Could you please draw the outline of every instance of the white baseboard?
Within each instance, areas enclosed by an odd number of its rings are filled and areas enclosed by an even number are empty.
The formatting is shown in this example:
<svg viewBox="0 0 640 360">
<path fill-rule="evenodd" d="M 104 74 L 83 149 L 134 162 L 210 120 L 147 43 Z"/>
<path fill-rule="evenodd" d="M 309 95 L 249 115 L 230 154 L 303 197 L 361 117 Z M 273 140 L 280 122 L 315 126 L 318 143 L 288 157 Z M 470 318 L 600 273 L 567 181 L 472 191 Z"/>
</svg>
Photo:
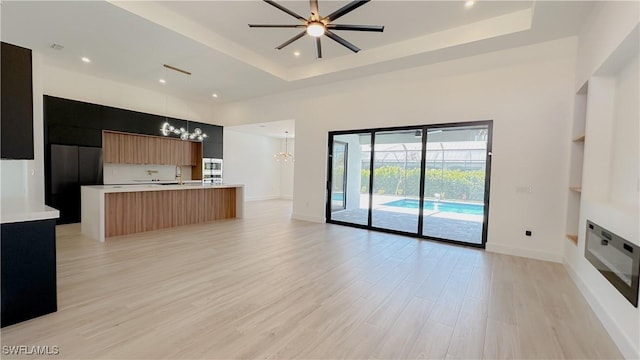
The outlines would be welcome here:
<svg viewBox="0 0 640 360">
<path fill-rule="evenodd" d="M 293 200 L 293 196 L 280 196 L 280 199 L 289 200 Z"/>
<path fill-rule="evenodd" d="M 298 214 L 292 213 L 291 217 L 292 219 L 305 221 L 319 223 L 325 223 L 325 218 L 323 217 L 311 216 Z"/>
<path fill-rule="evenodd" d="M 532 250 L 518 248 L 504 245 L 487 242 L 486 245 L 486 251 L 503 254 L 516 256 L 530 258 L 538 260 L 549 261 L 558 263 L 562 263 L 562 255 Z"/>
<path fill-rule="evenodd" d="M 566 258 L 563 257 L 563 264 L 568 273 L 589 304 L 592 309 L 605 328 L 616 345 L 622 354 L 627 359 L 640 359 L 640 349 L 635 348 L 634 344 L 624 333 L 597 299 L 593 293 L 571 265 Z"/>
</svg>

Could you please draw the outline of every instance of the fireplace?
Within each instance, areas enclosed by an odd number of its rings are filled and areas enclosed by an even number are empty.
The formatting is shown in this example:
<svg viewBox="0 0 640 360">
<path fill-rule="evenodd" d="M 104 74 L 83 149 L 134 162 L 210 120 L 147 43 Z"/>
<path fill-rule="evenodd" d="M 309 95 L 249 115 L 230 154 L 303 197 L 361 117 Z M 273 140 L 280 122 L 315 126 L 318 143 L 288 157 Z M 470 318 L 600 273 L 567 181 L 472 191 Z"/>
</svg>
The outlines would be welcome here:
<svg viewBox="0 0 640 360">
<path fill-rule="evenodd" d="M 636 307 L 638 307 L 639 276 L 640 268 L 640 247 L 627 241 L 621 237 L 611 232 L 588 220 L 587 221 L 585 256 L 590 263 L 629 301 Z"/>
</svg>

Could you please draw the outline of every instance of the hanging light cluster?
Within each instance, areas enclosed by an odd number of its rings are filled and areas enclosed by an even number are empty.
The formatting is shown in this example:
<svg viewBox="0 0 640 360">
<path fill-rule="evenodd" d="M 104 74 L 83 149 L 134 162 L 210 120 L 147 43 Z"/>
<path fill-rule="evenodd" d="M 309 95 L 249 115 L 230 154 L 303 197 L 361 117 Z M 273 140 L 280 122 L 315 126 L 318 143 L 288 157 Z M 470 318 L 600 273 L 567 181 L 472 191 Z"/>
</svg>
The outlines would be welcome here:
<svg viewBox="0 0 640 360">
<path fill-rule="evenodd" d="M 274 158 L 279 162 L 280 161 L 288 162 L 289 161 L 294 161 L 294 155 L 290 152 L 288 150 L 288 141 L 287 139 L 288 131 L 285 131 L 285 151 L 274 154 Z"/>
<path fill-rule="evenodd" d="M 202 141 L 209 136 L 203 132 L 200 128 L 194 128 L 193 132 L 189 132 L 183 127 L 177 128 L 167 122 L 165 122 L 160 130 L 163 136 L 168 136 L 174 134 L 179 136 L 183 140 L 193 140 Z"/>
</svg>

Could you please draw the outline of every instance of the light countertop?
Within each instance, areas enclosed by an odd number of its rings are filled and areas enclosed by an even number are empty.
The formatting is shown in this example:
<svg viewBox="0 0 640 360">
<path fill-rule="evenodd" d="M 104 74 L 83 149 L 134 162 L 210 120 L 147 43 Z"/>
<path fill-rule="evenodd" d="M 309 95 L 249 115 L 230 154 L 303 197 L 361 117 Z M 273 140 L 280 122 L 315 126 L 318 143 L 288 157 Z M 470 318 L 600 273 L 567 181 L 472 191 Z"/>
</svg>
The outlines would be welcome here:
<svg viewBox="0 0 640 360">
<path fill-rule="evenodd" d="M 148 179 L 143 180 L 139 179 L 140 180 L 131 180 L 119 183 L 113 184 L 104 184 L 107 185 L 142 185 L 149 184 L 147 185 L 168 184 L 173 184 L 178 182 L 179 181 L 175 179 L 163 180 L 159 180 L 155 181 Z M 203 181 L 201 180 L 183 180 L 183 183 L 203 183 Z"/>
<path fill-rule="evenodd" d="M 59 218 L 59 211 L 44 204 L 35 202 L 25 198 L 2 198 L 0 201 L 1 205 L 0 216 L 0 223 L 4 224 L 11 223 L 42 220 Z"/>
<path fill-rule="evenodd" d="M 81 186 L 84 188 L 99 191 L 105 193 L 136 192 L 156 191 L 177 190 L 202 189 L 229 188 L 241 188 L 245 186 L 242 184 L 204 184 L 200 182 L 195 183 L 185 183 L 182 185 L 170 185 L 152 184 L 130 185 L 101 185 Z"/>
</svg>

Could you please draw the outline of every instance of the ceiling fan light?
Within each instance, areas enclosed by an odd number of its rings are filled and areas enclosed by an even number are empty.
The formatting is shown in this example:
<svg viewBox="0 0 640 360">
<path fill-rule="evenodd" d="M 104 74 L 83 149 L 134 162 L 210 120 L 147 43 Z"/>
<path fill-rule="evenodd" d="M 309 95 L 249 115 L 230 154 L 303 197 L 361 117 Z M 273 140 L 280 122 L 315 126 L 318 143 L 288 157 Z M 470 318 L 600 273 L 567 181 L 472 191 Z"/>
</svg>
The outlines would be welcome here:
<svg viewBox="0 0 640 360">
<path fill-rule="evenodd" d="M 314 37 L 319 37 L 325 34 L 325 27 L 323 23 L 319 22 L 312 22 L 310 23 L 309 23 L 306 29 L 307 34 Z"/>
</svg>

